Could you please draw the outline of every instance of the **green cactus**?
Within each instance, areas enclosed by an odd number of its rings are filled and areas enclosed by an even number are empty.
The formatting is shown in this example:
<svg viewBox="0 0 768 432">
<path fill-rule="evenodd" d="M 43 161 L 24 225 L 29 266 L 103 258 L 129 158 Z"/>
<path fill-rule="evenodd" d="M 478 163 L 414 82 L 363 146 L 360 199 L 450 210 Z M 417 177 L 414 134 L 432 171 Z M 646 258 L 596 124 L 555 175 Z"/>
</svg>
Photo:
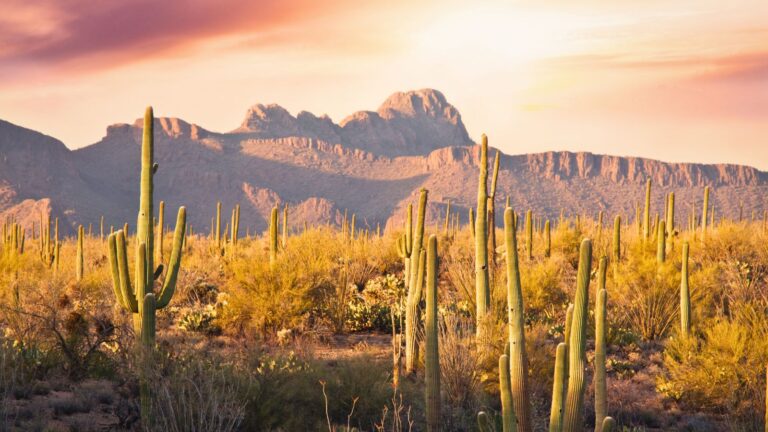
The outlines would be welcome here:
<svg viewBox="0 0 768 432">
<path fill-rule="evenodd" d="M 416 349 L 416 336 L 419 318 L 418 313 L 418 305 L 422 296 L 420 279 L 423 279 L 424 265 L 421 261 L 423 247 L 424 225 L 428 195 L 427 189 L 421 189 L 420 193 L 418 209 L 416 230 L 412 237 L 410 266 L 411 270 L 409 276 L 406 310 L 406 373 L 410 374 L 415 371 L 417 350 Z"/>
<path fill-rule="evenodd" d="M 144 121 L 144 131 L 142 143 L 140 208 L 137 220 L 137 239 L 134 284 L 130 280 L 125 233 L 120 231 L 110 235 L 108 239 L 109 259 L 112 276 L 113 288 L 119 304 L 129 312 L 133 314 L 134 328 L 140 342 L 150 348 L 154 346 L 155 332 L 155 310 L 164 308 L 168 305 L 174 293 L 181 260 L 182 246 L 186 225 L 186 210 L 183 206 L 179 208 L 168 271 L 157 295 L 154 290 L 154 281 L 162 272 L 162 264 L 154 271 L 153 264 L 153 229 L 152 225 L 153 177 L 159 166 L 153 163 L 153 114 L 151 107 L 146 110 Z M 149 418 L 149 404 L 148 383 L 146 379 L 141 379 L 141 399 L 142 417 L 146 422 Z"/>
<path fill-rule="evenodd" d="M 530 432 L 532 428 L 530 416 L 531 412 L 527 379 L 528 375 L 527 362 L 525 346 L 525 325 L 523 299 L 517 250 L 517 243 L 513 220 L 513 212 L 512 208 L 506 208 L 504 214 L 506 258 L 508 315 L 510 354 L 510 371 L 512 395 L 518 427 L 521 432 Z"/>
<path fill-rule="evenodd" d="M 232 246 L 233 250 L 235 250 L 237 246 L 239 236 L 240 218 L 240 205 L 236 204 L 234 208 L 233 207 L 231 226 L 232 226 L 230 242 Z M 286 209 L 287 212 L 287 206 Z"/>
<path fill-rule="evenodd" d="M 437 288 L 438 261 L 437 252 L 437 239 L 435 235 L 431 235 L 428 240 L 426 255 L 426 284 L 425 295 L 426 299 L 425 330 L 425 370 L 427 431 L 436 431 L 440 430 L 440 370 L 438 345 Z"/>
<path fill-rule="evenodd" d="M 544 226 L 545 242 L 545 247 L 544 256 L 548 259 L 551 255 L 551 230 L 550 221 L 551 220 L 547 219 Z"/>
<path fill-rule="evenodd" d="M 613 259 L 616 266 L 621 261 L 621 216 L 617 215 L 614 221 L 613 244 Z"/>
<path fill-rule="evenodd" d="M 479 432 L 495 432 L 495 428 L 492 420 L 488 414 L 484 411 L 480 411 L 477 415 L 478 428 Z"/>
<path fill-rule="evenodd" d="M 527 210 L 525 218 L 526 238 L 526 252 L 529 260 L 533 260 L 533 235 L 532 214 L 532 210 Z"/>
<path fill-rule="evenodd" d="M 158 219 L 156 237 L 157 235 L 157 258 L 158 262 L 162 264 L 164 261 L 164 215 L 165 203 L 161 200 L 158 207 Z"/>
<path fill-rule="evenodd" d="M 701 221 L 702 235 L 702 239 L 704 240 L 706 239 L 707 225 L 707 218 L 709 209 L 710 187 L 706 186 L 704 190 L 704 199 L 703 204 Z"/>
<path fill-rule="evenodd" d="M 487 179 L 488 175 L 487 160 L 488 141 L 486 136 L 482 135 L 477 201 L 477 211 L 475 225 L 475 260 L 476 316 L 478 337 L 481 336 L 483 326 L 479 324 L 485 319 L 490 303 L 488 262 L 487 223 L 487 204 L 488 200 L 487 187 Z"/>
<path fill-rule="evenodd" d="M 691 323 L 691 314 L 688 265 L 689 265 L 689 245 L 687 241 L 683 243 L 682 252 L 681 277 L 680 302 L 681 334 L 686 338 L 690 335 Z"/>
<path fill-rule="evenodd" d="M 217 203 L 216 209 L 215 228 L 215 232 L 214 239 L 217 252 L 222 250 L 221 219 L 222 204 L 219 200 Z"/>
<path fill-rule="evenodd" d="M 582 424 L 583 402 L 586 385 L 584 378 L 584 372 L 586 364 L 586 324 L 588 312 L 588 293 L 590 277 L 592 250 L 592 243 L 590 239 L 583 239 L 580 248 L 580 256 L 577 274 L 577 283 L 569 344 L 569 365 L 568 370 L 569 378 L 563 431 L 568 432 L 575 432 L 581 430 Z"/>
<path fill-rule="evenodd" d="M 468 211 L 468 216 L 470 228 L 470 232 L 473 240 L 475 239 L 476 230 L 475 225 L 475 217 L 473 208 L 470 207 Z"/>
<path fill-rule="evenodd" d="M 562 432 L 564 410 L 567 374 L 567 355 L 568 349 L 566 343 L 559 343 L 556 349 L 556 357 L 555 361 L 552 397 L 550 415 L 549 432 Z"/>
<path fill-rule="evenodd" d="M 450 200 L 448 200 L 446 206 L 446 211 L 444 225 L 444 235 L 448 235 L 449 231 L 449 227 L 451 215 L 451 205 Z"/>
<path fill-rule="evenodd" d="M 269 255 L 270 265 L 273 266 L 277 263 L 278 245 L 278 207 L 274 206 L 271 211 L 269 229 Z"/>
<path fill-rule="evenodd" d="M 645 204 L 643 216 L 643 238 L 648 239 L 650 236 L 650 217 L 651 195 L 651 180 L 650 177 L 647 181 L 646 185 Z"/>
<path fill-rule="evenodd" d="M 607 298 L 606 283 L 606 273 L 608 261 L 607 257 L 603 256 L 600 260 L 598 270 L 598 288 L 595 306 L 595 342 L 594 375 L 595 413 L 596 432 L 600 432 L 603 419 L 606 417 L 607 409 L 606 384 L 606 329 L 605 325 L 606 315 L 606 302 Z"/>
<path fill-rule="evenodd" d="M 488 218 L 487 222 L 488 226 L 488 260 L 489 268 L 488 272 L 489 280 L 489 304 L 490 302 L 490 294 L 493 290 L 495 283 L 493 279 L 495 275 L 496 261 L 496 245 L 497 247 L 496 234 L 495 200 L 500 163 L 500 151 L 497 151 L 494 159 L 490 190 L 488 197 Z"/>
<path fill-rule="evenodd" d="M 661 220 L 657 229 L 658 242 L 657 249 L 657 262 L 660 264 L 664 264 L 666 257 L 666 240 L 665 221 Z"/>
<path fill-rule="evenodd" d="M 517 422 L 515 416 L 511 389 L 509 356 L 505 354 L 499 357 L 499 377 L 500 395 L 502 410 L 502 426 L 503 432 L 515 432 L 517 429 Z"/>
<path fill-rule="evenodd" d="M 674 232 L 675 226 L 675 192 L 670 192 L 668 199 L 666 218 L 666 230 L 670 237 L 670 240 L 672 240 Z"/>
<path fill-rule="evenodd" d="M 78 230 L 77 244 L 76 261 L 76 279 L 78 282 L 83 280 L 84 264 L 83 248 L 84 244 L 84 229 L 82 225 L 79 225 Z"/>
</svg>

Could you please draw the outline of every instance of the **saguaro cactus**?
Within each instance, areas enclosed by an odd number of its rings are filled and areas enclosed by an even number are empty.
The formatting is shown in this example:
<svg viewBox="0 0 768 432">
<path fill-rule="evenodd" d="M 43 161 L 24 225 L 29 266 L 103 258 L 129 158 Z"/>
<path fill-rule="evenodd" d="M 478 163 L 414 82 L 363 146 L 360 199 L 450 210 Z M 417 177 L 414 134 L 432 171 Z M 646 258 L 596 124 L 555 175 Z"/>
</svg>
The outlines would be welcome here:
<svg viewBox="0 0 768 432">
<path fill-rule="evenodd" d="M 548 218 L 545 223 L 544 229 L 545 239 L 545 249 L 544 254 L 547 259 L 551 256 L 551 241 L 550 222 Z"/>
<path fill-rule="evenodd" d="M 617 266 L 621 258 L 621 216 L 617 215 L 614 221 L 613 244 L 613 256 L 614 264 Z"/>
<path fill-rule="evenodd" d="M 440 372 L 438 342 L 437 289 L 438 260 L 437 253 L 437 239 L 436 235 L 431 235 L 428 240 L 426 255 L 426 284 L 425 348 L 425 359 L 426 407 L 427 431 L 438 431 L 440 427 Z"/>
<path fill-rule="evenodd" d="M 670 236 L 670 241 L 674 233 L 675 225 L 675 196 L 674 192 L 670 192 L 668 199 L 667 209 L 666 216 L 666 229 Z"/>
<path fill-rule="evenodd" d="M 406 313 L 406 372 L 410 374 L 415 371 L 416 361 L 416 334 L 419 320 L 418 313 L 418 305 L 422 297 L 420 278 L 423 278 L 424 264 L 420 263 L 421 259 L 421 252 L 423 249 L 424 225 L 428 195 L 427 189 L 421 189 L 420 193 L 416 229 L 411 247 L 410 274 L 410 280 L 408 286 Z"/>
<path fill-rule="evenodd" d="M 650 216 L 651 194 L 651 180 L 650 177 L 647 181 L 646 185 L 645 204 L 643 216 L 643 238 L 648 239 L 650 236 Z"/>
<path fill-rule="evenodd" d="M 551 405 L 549 429 L 550 432 L 561 432 L 562 428 L 565 400 L 565 394 L 567 390 L 567 357 L 567 343 L 559 343 L 556 349 L 556 355 Z"/>
<path fill-rule="evenodd" d="M 680 302 L 681 334 L 686 338 L 690 335 L 690 329 L 691 325 L 690 318 L 691 312 L 690 301 L 689 278 L 688 263 L 689 265 L 689 245 L 687 241 L 683 243 L 682 252 L 681 275 Z"/>
<path fill-rule="evenodd" d="M 533 233 L 532 214 L 532 210 L 527 210 L 525 218 L 526 238 L 526 251 L 528 260 L 533 260 Z"/>
<path fill-rule="evenodd" d="M 510 371 L 512 395 L 516 418 L 518 422 L 518 429 L 522 432 L 530 432 L 532 428 L 530 417 L 530 404 L 527 379 L 527 360 L 525 348 L 523 299 L 521 286 L 516 234 L 513 219 L 513 212 L 512 208 L 506 208 L 504 213 L 505 239 L 505 245 L 507 260 L 506 270 L 507 274 L 507 291 L 510 355 Z"/>
<path fill-rule="evenodd" d="M 591 239 L 583 239 L 580 248 L 580 256 L 577 274 L 577 285 L 574 304 L 574 309 L 571 326 L 569 348 L 569 365 L 568 370 L 569 378 L 563 431 L 568 432 L 576 432 L 582 429 L 582 420 L 584 392 L 586 387 L 584 377 L 586 362 L 586 326 L 588 311 L 588 292 L 590 276 L 592 249 Z"/>
<path fill-rule="evenodd" d="M 488 199 L 487 190 L 487 179 L 488 175 L 487 162 L 488 139 L 483 133 L 482 137 L 477 199 L 477 212 L 475 224 L 475 249 L 476 315 L 478 336 L 480 336 L 483 328 L 480 324 L 486 316 L 490 303 L 488 261 L 487 226 L 487 203 Z"/>
<path fill-rule="evenodd" d="M 598 270 L 598 288 L 595 306 L 595 346 L 594 369 L 595 414 L 595 432 L 600 432 L 602 428 L 602 424 L 607 412 L 606 379 L 606 349 L 605 344 L 606 330 L 605 325 L 607 292 L 605 288 L 606 284 L 607 257 L 603 256 L 600 260 Z"/>
<path fill-rule="evenodd" d="M 710 187 L 706 186 L 704 190 L 704 198 L 702 210 L 701 224 L 702 230 L 702 239 L 706 239 L 707 223 L 707 218 L 709 209 Z"/>
<path fill-rule="evenodd" d="M 516 425 L 517 422 L 515 416 L 511 390 L 510 371 L 510 364 L 508 355 L 505 354 L 500 356 L 499 361 L 499 376 L 500 396 L 502 408 L 502 428 L 503 432 L 512 432 L 517 430 Z"/>
<path fill-rule="evenodd" d="M 661 264 L 665 262 L 666 252 L 666 242 L 665 221 L 661 220 L 659 224 L 657 231 L 658 240 L 657 251 L 657 262 Z"/>
<path fill-rule="evenodd" d="M 158 206 L 157 231 L 156 233 L 158 241 L 157 242 L 157 258 L 158 262 L 162 264 L 164 261 L 164 216 L 165 210 L 164 212 L 165 205 L 164 201 L 160 201 Z"/>
<path fill-rule="evenodd" d="M 496 231 L 495 200 L 500 163 L 500 152 L 497 151 L 494 159 L 490 190 L 488 198 L 488 212 L 487 216 L 488 232 L 488 260 L 489 268 L 488 272 L 489 278 L 489 304 L 490 302 L 490 292 L 495 285 L 494 276 L 495 278 L 496 258 Z"/>
<path fill-rule="evenodd" d="M 80 282 L 83 278 L 84 268 L 84 255 L 83 251 L 84 241 L 84 229 L 82 225 L 79 225 L 78 230 L 77 244 L 76 261 L 76 280 Z"/>
<path fill-rule="evenodd" d="M 271 211 L 270 221 L 269 228 L 269 253 L 270 265 L 274 266 L 277 260 L 278 242 L 278 207 L 274 206 Z"/>
</svg>

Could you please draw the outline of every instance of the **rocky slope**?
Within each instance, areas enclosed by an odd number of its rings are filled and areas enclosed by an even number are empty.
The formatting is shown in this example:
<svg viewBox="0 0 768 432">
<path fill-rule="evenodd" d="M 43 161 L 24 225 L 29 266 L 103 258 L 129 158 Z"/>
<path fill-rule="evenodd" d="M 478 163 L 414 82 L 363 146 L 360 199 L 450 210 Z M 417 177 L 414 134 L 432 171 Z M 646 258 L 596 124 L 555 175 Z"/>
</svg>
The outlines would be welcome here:
<svg viewBox="0 0 768 432">
<path fill-rule="evenodd" d="M 155 198 L 165 200 L 171 213 L 180 205 L 187 205 L 190 221 L 196 232 L 207 232 L 217 201 L 221 201 L 227 211 L 238 202 L 242 205 L 241 225 L 252 232 L 265 230 L 270 207 L 282 202 L 291 205 L 291 224 L 339 222 L 345 210 L 358 214 L 358 226 L 392 227 L 400 225 L 406 204 L 414 200 L 422 186 L 430 191 L 429 221 L 434 224 L 441 220 L 448 200 L 466 224 L 468 207 L 475 206 L 479 148 L 470 140 L 457 110 L 436 90 L 421 90 L 391 95 L 376 112 L 357 112 L 336 125 L 328 117 L 302 112 L 295 117 L 278 105 L 254 105 L 239 128 L 229 133 L 216 133 L 176 118 L 157 118 L 155 126 L 156 144 L 155 156 L 160 167 L 155 179 Z M 508 195 L 515 207 L 553 218 L 561 212 L 594 214 L 599 210 L 633 216 L 635 205 L 642 202 L 644 181 L 650 177 L 654 183 L 654 208 L 660 209 L 665 192 L 676 191 L 678 223 L 684 222 L 692 202 L 699 213 L 703 186 L 713 186 L 713 199 L 719 215 L 737 215 L 739 203 L 743 201 L 746 217 L 754 210 L 761 214 L 768 196 L 768 174 L 746 166 L 666 163 L 647 159 L 565 152 L 549 152 L 525 155 L 502 155 L 499 182 L 499 206 Z M 78 224 L 96 224 L 103 214 L 108 225 L 134 224 L 138 203 L 138 182 L 141 122 L 109 126 L 105 138 L 94 144 L 72 152 L 56 139 L 0 121 L 0 217 L 14 216 L 29 226 L 45 212 L 62 219 L 62 227 L 72 229 Z"/>
</svg>

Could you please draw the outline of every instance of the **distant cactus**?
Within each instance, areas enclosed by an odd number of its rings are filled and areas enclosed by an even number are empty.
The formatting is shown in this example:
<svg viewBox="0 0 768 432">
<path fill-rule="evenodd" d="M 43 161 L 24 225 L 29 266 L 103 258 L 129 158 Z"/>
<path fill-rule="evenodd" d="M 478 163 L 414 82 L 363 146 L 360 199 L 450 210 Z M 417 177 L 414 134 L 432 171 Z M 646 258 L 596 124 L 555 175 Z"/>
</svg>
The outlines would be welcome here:
<svg viewBox="0 0 768 432">
<path fill-rule="evenodd" d="M 84 241 L 84 229 L 82 225 L 79 225 L 78 230 L 77 244 L 76 263 L 76 281 L 82 281 L 83 277 L 84 267 L 84 255 L 83 251 Z"/>
<path fill-rule="evenodd" d="M 522 290 L 520 276 L 519 262 L 517 252 L 517 243 L 513 220 L 513 212 L 512 208 L 506 208 L 504 213 L 505 237 L 505 246 L 507 258 L 506 272 L 507 276 L 507 295 L 510 353 L 509 357 L 512 395 L 518 427 L 521 432 L 530 432 L 532 428 L 530 415 L 531 411 L 527 381 L 528 377 L 527 360 L 525 348 L 525 325 Z"/>
<path fill-rule="evenodd" d="M 675 226 L 675 196 L 674 192 L 670 192 L 668 199 L 666 218 L 666 230 L 670 237 L 670 240 L 672 240 L 674 232 Z"/>
<path fill-rule="evenodd" d="M 450 227 L 449 227 L 451 215 L 451 204 L 449 199 L 446 204 L 446 209 L 444 225 L 444 235 L 448 236 Z"/>
<path fill-rule="evenodd" d="M 277 262 L 278 246 L 278 207 L 274 206 L 271 211 L 269 229 L 269 257 L 270 265 L 274 266 Z"/>
<path fill-rule="evenodd" d="M 657 231 L 658 240 L 657 249 L 657 262 L 661 264 L 665 263 L 666 255 L 666 242 L 665 221 L 661 220 L 659 224 Z"/>
<path fill-rule="evenodd" d="M 569 365 L 568 370 L 569 378 L 563 432 L 575 432 L 581 430 L 583 409 L 583 402 L 586 385 L 584 377 L 584 371 L 586 364 L 586 326 L 588 311 L 588 292 L 591 267 L 592 245 L 591 240 L 585 238 L 580 245 L 580 256 L 577 274 L 577 284 L 568 350 L 569 350 Z"/>
<path fill-rule="evenodd" d="M 686 338 L 690 335 L 691 323 L 691 314 L 688 265 L 689 263 L 689 245 L 687 241 L 683 243 L 682 252 L 681 277 L 680 302 L 681 334 Z"/>
<path fill-rule="evenodd" d="M 643 238 L 648 239 L 651 233 L 650 230 L 650 217 L 651 195 L 651 181 L 650 177 L 647 181 L 646 185 L 645 204 L 643 216 Z"/>
<path fill-rule="evenodd" d="M 438 431 L 440 427 L 440 370 L 438 345 L 437 278 L 438 271 L 437 240 L 436 235 L 431 235 L 428 241 L 426 256 L 426 278 L 425 295 L 426 299 L 425 322 L 425 369 L 427 431 Z"/>
<path fill-rule="evenodd" d="M 706 241 L 707 227 L 707 218 L 709 210 L 710 187 L 706 186 L 704 190 L 704 198 L 702 210 L 701 224 L 702 232 L 702 239 Z"/>
<path fill-rule="evenodd" d="M 533 233 L 532 214 L 532 210 L 527 210 L 525 218 L 526 238 L 526 251 L 528 260 L 533 260 Z"/>
<path fill-rule="evenodd" d="M 544 256 L 548 259 L 551 255 L 551 242 L 550 223 L 549 219 L 547 219 L 544 226 L 545 243 L 545 247 Z"/>
<path fill-rule="evenodd" d="M 486 135 L 482 135 L 477 201 L 477 212 L 475 224 L 475 285 L 476 319 L 479 324 L 486 316 L 490 303 L 488 262 L 487 225 L 487 203 L 488 199 L 487 186 L 488 171 L 487 160 L 488 141 Z M 483 325 L 477 325 L 478 336 L 480 336 L 482 331 Z"/>
<path fill-rule="evenodd" d="M 613 244 L 613 254 L 614 265 L 617 266 L 621 259 L 621 216 L 617 215 L 614 221 Z"/>
</svg>

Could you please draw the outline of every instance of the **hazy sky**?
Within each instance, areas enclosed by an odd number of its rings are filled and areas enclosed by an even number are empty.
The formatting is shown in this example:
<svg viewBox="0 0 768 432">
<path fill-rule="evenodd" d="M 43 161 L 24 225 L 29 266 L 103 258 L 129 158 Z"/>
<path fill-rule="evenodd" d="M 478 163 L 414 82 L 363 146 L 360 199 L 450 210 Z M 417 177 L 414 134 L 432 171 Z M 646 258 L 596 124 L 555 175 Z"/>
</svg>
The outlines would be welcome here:
<svg viewBox="0 0 768 432">
<path fill-rule="evenodd" d="M 492 144 L 509 153 L 566 150 L 641 156 L 673 161 L 745 163 L 768 171 L 768 0 L 632 0 L 440 1 L 134 0 L 2 0 L 4 13 L 0 15 L 0 118 L 52 135 L 73 148 L 93 143 L 104 136 L 106 125 L 138 119 L 146 105 L 153 104 L 157 115 L 179 117 L 218 132 L 237 128 L 248 107 L 256 103 L 279 103 L 295 114 L 301 110 L 330 115 L 337 122 L 355 110 L 375 109 L 391 92 L 428 87 L 439 89 L 459 109 L 473 139 L 486 132 Z"/>
</svg>

